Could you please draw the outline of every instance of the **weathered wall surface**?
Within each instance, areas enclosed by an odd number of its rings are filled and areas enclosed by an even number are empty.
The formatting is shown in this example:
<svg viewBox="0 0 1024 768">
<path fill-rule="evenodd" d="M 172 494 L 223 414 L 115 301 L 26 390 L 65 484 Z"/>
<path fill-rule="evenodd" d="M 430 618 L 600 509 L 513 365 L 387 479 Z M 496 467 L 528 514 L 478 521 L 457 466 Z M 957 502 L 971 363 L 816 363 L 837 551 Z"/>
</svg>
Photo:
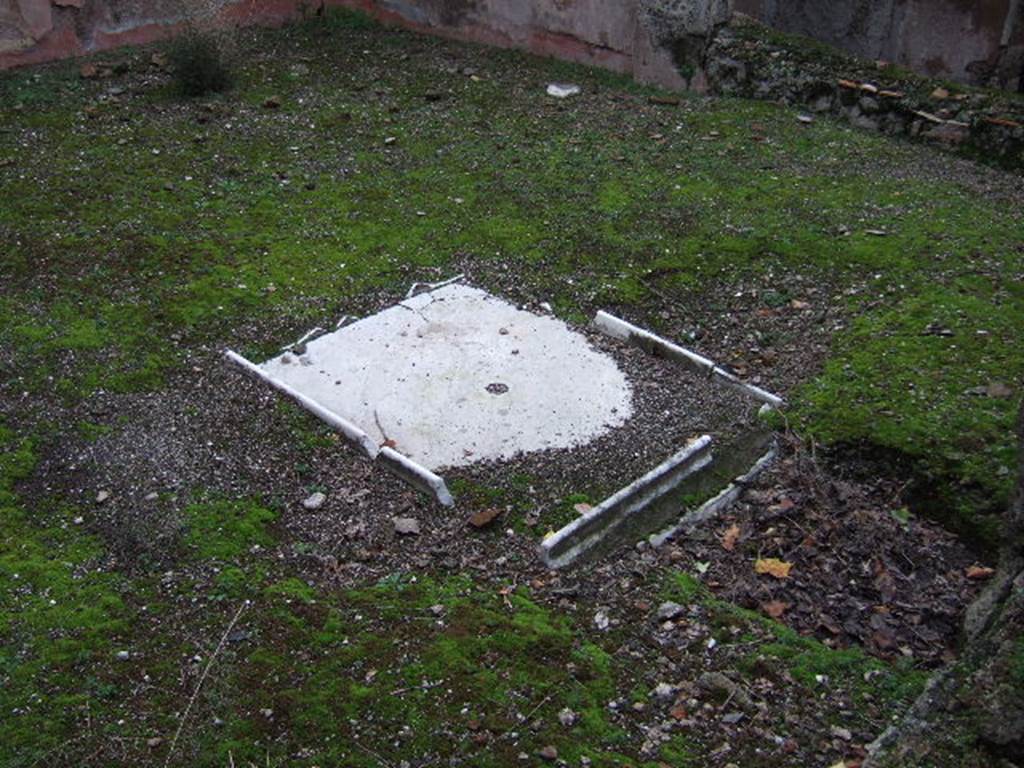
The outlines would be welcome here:
<svg viewBox="0 0 1024 768">
<path fill-rule="evenodd" d="M 806 35 L 871 59 L 885 59 L 926 73 L 977 84 L 994 84 L 1017 91 L 1024 75 L 1024 0 L 763 0 L 0 0 L 0 68 L 84 54 L 120 45 L 147 42 L 175 33 L 189 15 L 200 14 L 204 24 L 246 23 L 275 24 L 315 9 L 322 4 L 355 7 L 385 21 L 439 34 L 590 63 L 633 75 L 639 80 L 672 87 L 702 87 L 702 54 L 713 32 L 737 10 L 784 31 Z"/>
<path fill-rule="evenodd" d="M 601 66 L 635 76 L 639 80 L 676 88 L 686 87 L 686 81 L 680 77 L 669 50 L 653 43 L 651 35 L 639 21 L 641 8 L 648 0 L 0 0 L 0 69 L 89 53 L 122 45 L 149 42 L 172 35 L 181 28 L 190 15 L 201 14 L 203 25 L 244 24 L 275 24 L 314 11 L 322 4 L 360 9 L 385 22 L 456 38 L 525 50 Z M 687 0 L 683 5 L 703 4 L 704 0 Z"/>
<path fill-rule="evenodd" d="M 0 69 L 86 54 L 123 45 L 146 43 L 175 34 L 189 18 L 198 19 L 200 24 L 224 24 L 251 19 L 254 23 L 278 23 L 294 15 L 298 3 L 293 0 L 0 0 Z"/>
</svg>

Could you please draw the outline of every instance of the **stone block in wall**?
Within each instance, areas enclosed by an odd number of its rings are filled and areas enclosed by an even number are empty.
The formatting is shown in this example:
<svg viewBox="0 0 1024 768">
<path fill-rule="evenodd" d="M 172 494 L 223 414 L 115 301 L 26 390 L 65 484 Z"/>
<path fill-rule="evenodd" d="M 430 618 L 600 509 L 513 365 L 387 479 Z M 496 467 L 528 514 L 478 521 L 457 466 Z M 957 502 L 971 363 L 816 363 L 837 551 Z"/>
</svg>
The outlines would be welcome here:
<svg viewBox="0 0 1024 768">
<path fill-rule="evenodd" d="M 51 4 L 50 0 L 9 0 L 0 6 L 0 53 L 17 52 L 31 47 L 53 29 L 53 22 Z"/>
</svg>

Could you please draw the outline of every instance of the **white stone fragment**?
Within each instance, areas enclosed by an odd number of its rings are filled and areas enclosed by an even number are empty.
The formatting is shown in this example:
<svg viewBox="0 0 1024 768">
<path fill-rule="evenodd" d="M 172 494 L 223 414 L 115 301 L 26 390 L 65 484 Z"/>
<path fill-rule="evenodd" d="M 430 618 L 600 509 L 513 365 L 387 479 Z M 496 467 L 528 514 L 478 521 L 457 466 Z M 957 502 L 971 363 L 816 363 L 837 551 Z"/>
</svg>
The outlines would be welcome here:
<svg viewBox="0 0 1024 768">
<path fill-rule="evenodd" d="M 552 83 L 547 86 L 546 92 L 550 96 L 562 99 L 570 97 L 578 94 L 582 91 L 578 85 L 565 83 Z"/>
</svg>

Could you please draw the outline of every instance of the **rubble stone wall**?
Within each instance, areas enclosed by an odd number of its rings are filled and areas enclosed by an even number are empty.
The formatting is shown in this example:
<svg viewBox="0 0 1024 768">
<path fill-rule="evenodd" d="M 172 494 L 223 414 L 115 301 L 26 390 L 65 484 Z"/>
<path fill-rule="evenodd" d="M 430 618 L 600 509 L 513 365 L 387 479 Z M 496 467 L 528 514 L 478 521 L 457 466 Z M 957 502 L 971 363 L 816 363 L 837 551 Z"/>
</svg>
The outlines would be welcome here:
<svg viewBox="0 0 1024 768">
<path fill-rule="evenodd" d="M 812 38 L 867 59 L 879 59 L 904 66 L 922 74 L 975 85 L 990 85 L 1011 90 L 1024 90 L 1024 2 L 1017 0 L 832 0 L 824 3 L 819 0 L 734 0 L 735 9 L 779 30 Z"/>
</svg>

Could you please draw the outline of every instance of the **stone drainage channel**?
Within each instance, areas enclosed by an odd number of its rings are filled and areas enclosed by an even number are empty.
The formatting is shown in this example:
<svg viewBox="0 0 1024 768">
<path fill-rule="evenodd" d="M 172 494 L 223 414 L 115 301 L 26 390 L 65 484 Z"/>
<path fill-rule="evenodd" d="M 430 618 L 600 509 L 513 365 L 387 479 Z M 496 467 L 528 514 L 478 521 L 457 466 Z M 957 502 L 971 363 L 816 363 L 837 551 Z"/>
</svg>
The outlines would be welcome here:
<svg viewBox="0 0 1024 768">
<path fill-rule="evenodd" d="M 531 452 L 580 447 L 628 421 L 633 413 L 633 388 L 612 357 L 596 349 L 583 334 L 550 315 L 529 312 L 478 289 L 462 284 L 460 276 L 439 284 L 413 285 L 404 301 L 375 314 L 316 336 L 311 332 L 270 360 L 257 364 L 228 349 L 225 357 L 284 394 L 337 431 L 365 455 L 448 508 L 456 504 L 440 471 L 483 461 L 500 461 Z M 539 555 L 550 568 L 562 568 L 586 556 L 596 556 L 618 541 L 647 537 L 654 546 L 711 517 L 736 500 L 742 488 L 774 458 L 774 440 L 768 429 L 753 427 L 719 444 L 711 433 L 694 436 L 674 454 L 541 541 Z M 780 397 L 743 382 L 707 358 L 603 311 L 595 315 L 590 327 L 603 335 L 680 366 L 735 398 L 762 404 L 761 411 L 784 405 Z"/>
</svg>

